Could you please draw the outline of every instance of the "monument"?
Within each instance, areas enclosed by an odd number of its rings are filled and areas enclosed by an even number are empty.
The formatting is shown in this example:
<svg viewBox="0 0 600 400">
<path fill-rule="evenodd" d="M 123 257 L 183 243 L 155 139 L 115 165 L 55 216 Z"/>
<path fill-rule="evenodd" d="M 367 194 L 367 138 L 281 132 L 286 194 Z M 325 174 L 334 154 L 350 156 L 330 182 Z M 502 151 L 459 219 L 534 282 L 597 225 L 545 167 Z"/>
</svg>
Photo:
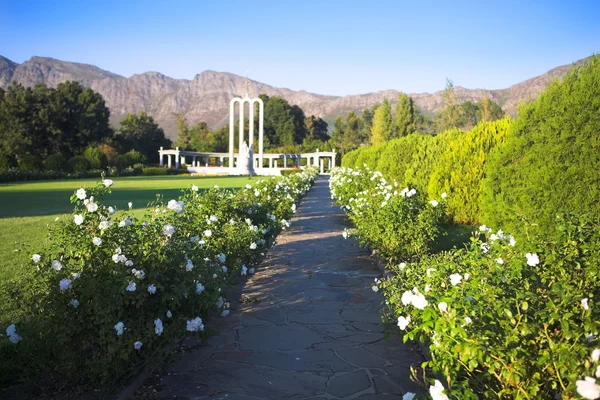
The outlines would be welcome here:
<svg viewBox="0 0 600 400">
<path fill-rule="evenodd" d="M 173 149 L 168 150 L 161 147 L 159 151 L 159 165 L 164 167 L 164 158 L 167 157 L 167 167 L 172 168 L 172 159 L 175 163 L 175 168 L 179 169 L 182 164 L 186 166 L 188 171 L 193 174 L 214 175 L 257 175 L 280 176 L 282 169 L 299 169 L 309 166 L 316 166 L 320 168 L 320 172 L 330 171 L 335 164 L 336 154 L 335 149 L 331 152 L 320 152 L 317 148 L 316 152 L 301 154 L 274 153 L 264 154 L 264 105 L 262 99 L 249 97 L 249 80 L 246 80 L 246 97 L 235 97 L 230 102 L 229 131 L 229 153 L 207 152 L 199 152 L 187 150 Z M 256 108 L 258 108 L 258 156 L 254 152 L 255 147 L 254 142 Z M 235 153 L 235 134 L 236 108 L 238 112 L 238 154 Z M 246 133 L 245 125 L 245 108 L 249 108 L 247 116 L 249 128 Z M 305 159 L 305 166 L 300 162 Z M 224 163 L 227 158 L 229 163 Z"/>
<path fill-rule="evenodd" d="M 238 148 L 239 153 L 237 166 L 230 160 L 229 169 L 234 173 L 245 175 L 250 171 L 254 174 L 254 154 L 253 150 L 254 138 L 254 119 L 256 112 L 255 105 L 258 104 L 259 108 L 258 115 L 259 113 L 258 142 L 258 168 L 262 168 L 263 164 L 264 120 L 264 104 L 261 98 L 250 98 L 248 93 L 249 81 L 247 78 L 246 83 L 246 96 L 243 98 L 235 97 L 230 102 L 230 111 L 229 128 L 230 132 L 229 139 L 229 159 L 234 161 L 235 125 L 235 114 L 236 104 L 238 105 L 239 113 L 239 135 Z M 250 105 L 248 118 L 249 122 L 248 141 L 246 145 L 246 138 L 244 114 L 246 104 Z M 245 159 L 248 159 L 249 167 L 245 165 Z"/>
</svg>

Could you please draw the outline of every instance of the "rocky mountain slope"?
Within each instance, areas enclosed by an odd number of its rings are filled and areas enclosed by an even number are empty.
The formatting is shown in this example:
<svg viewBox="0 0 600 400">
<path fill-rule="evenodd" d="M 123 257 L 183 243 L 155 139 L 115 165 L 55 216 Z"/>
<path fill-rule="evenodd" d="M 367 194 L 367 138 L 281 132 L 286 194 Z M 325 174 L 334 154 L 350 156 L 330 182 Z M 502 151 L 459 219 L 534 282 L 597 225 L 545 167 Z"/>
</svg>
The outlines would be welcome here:
<svg viewBox="0 0 600 400">
<path fill-rule="evenodd" d="M 171 78 L 157 72 L 147 72 L 126 78 L 91 65 L 69 62 L 43 57 L 33 57 L 22 64 L 18 64 L 0 55 L 0 87 L 5 88 L 13 81 L 28 86 L 43 83 L 53 87 L 64 81 L 75 80 L 101 93 L 111 111 L 111 120 L 116 124 L 128 112 L 145 111 L 152 115 L 172 138 L 175 134 L 174 113 L 181 113 L 191 123 L 206 121 L 211 127 L 219 127 L 228 122 L 229 100 L 236 96 L 243 96 L 246 92 L 245 78 L 234 74 L 211 71 L 205 71 L 197 75 L 191 80 Z M 339 97 L 314 94 L 304 91 L 296 91 L 284 88 L 277 88 L 251 80 L 248 91 L 252 97 L 265 92 L 268 96 L 280 96 L 302 108 L 306 114 L 319 116 L 330 122 L 339 114 L 345 115 L 350 110 L 360 111 L 386 98 L 394 101 L 400 93 L 394 89 L 372 93 Z M 532 99 L 555 78 L 563 75 L 572 65 L 565 65 L 553 69 L 542 75 L 517 84 L 505 89 L 488 91 L 490 98 L 499 103 L 507 113 L 514 114 L 520 101 Z M 434 93 L 410 93 L 419 109 L 428 114 L 437 113 L 443 106 L 442 91 Z M 459 101 L 479 101 L 483 95 L 483 90 L 457 87 L 456 91 Z"/>
</svg>

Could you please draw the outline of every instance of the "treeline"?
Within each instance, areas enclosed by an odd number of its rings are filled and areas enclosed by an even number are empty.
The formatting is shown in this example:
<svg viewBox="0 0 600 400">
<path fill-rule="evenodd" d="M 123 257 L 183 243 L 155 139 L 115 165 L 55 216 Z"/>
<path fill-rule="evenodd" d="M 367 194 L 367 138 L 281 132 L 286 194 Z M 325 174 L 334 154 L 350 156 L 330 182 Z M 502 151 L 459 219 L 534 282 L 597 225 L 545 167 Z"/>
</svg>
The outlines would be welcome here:
<svg viewBox="0 0 600 400">
<path fill-rule="evenodd" d="M 442 133 L 450 129 L 470 130 L 480 122 L 494 121 L 503 118 L 505 114 L 499 105 L 490 99 L 485 91 L 482 100 L 475 103 L 468 101 L 458 103 L 452 81 L 448 80 L 443 94 L 444 102 L 444 108 L 432 118 L 421 113 L 414 103 L 413 99 L 404 93 L 400 94 L 395 105 L 386 99 L 370 108 L 364 109 L 361 116 L 354 111 L 350 111 L 345 118 L 338 116 L 335 121 L 331 137 L 334 144 L 343 155 L 363 145 L 380 145 L 390 140 L 403 137 L 418 132 L 433 135 Z"/>
<path fill-rule="evenodd" d="M 77 172 L 114 166 L 122 168 L 157 158 L 156 152 L 159 146 L 170 146 L 171 142 L 166 138 L 163 130 L 145 112 L 135 115 L 130 113 L 121 121 L 118 129 L 111 127 L 109 121 L 110 113 L 101 95 L 89 88 L 84 88 L 77 82 L 61 82 L 55 89 L 42 84 L 29 88 L 15 82 L 5 90 L 0 89 L 0 171 L 15 168 L 25 171 L 39 171 L 44 170 Z"/>
<path fill-rule="evenodd" d="M 261 93 L 260 97 L 264 104 L 264 149 L 273 152 L 298 152 L 313 151 L 317 148 L 323 149 L 330 148 L 327 122 L 321 118 L 313 116 L 306 117 L 304 112 L 298 105 L 291 105 L 283 98 L 276 96 L 271 97 Z M 199 122 L 191 127 L 182 115 L 175 114 L 178 130 L 178 135 L 175 145 L 185 150 L 209 152 L 227 152 L 229 144 L 229 124 L 212 131 L 205 122 Z M 236 117 L 234 130 L 235 134 L 235 146 L 236 152 L 238 145 L 239 119 Z M 259 117 L 256 111 L 254 123 L 254 138 L 258 140 Z M 245 117 L 245 131 L 249 132 L 249 119 Z"/>
<path fill-rule="evenodd" d="M 516 122 L 509 117 L 493 122 L 482 120 L 468 132 L 453 128 L 435 136 L 414 133 L 374 146 L 364 147 L 349 153 L 343 159 L 343 165 L 349 167 L 366 165 L 380 171 L 389 179 L 426 193 L 433 199 L 446 191 L 448 211 L 456 223 L 483 223 L 520 235 L 534 230 L 542 234 L 553 232 L 557 214 L 564 210 L 599 218 L 600 184 L 598 177 L 600 163 L 600 57 L 596 56 L 584 65 L 573 68 L 562 81 L 556 81 L 532 103 L 521 107 Z"/>
</svg>

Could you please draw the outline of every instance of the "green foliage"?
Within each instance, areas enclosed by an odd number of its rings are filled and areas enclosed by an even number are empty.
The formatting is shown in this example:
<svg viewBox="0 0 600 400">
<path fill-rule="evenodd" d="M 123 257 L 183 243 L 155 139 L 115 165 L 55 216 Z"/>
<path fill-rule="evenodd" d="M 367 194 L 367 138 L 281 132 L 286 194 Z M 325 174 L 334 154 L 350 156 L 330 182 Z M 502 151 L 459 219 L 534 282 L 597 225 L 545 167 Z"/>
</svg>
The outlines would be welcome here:
<svg viewBox="0 0 600 400">
<path fill-rule="evenodd" d="M 160 147 L 171 148 L 171 141 L 165 135 L 163 130 L 156 123 L 153 118 L 143 111 L 138 114 L 128 113 L 120 122 L 120 127 L 115 139 L 120 145 L 123 153 L 131 150 L 135 150 L 143 154 L 147 160 L 158 160 L 158 151 Z M 115 160 L 118 166 L 118 159 Z"/>
<path fill-rule="evenodd" d="M 307 131 L 307 136 L 305 140 L 312 139 L 322 141 L 326 141 L 330 139 L 328 132 L 328 125 L 326 121 L 319 117 L 315 117 L 313 114 L 305 119 L 305 124 Z"/>
<path fill-rule="evenodd" d="M 392 117 L 392 111 L 391 106 L 385 98 L 383 102 L 377 109 L 373 117 L 373 124 L 371 132 L 371 143 L 374 145 L 378 145 L 389 140 L 393 136 L 394 125 Z"/>
<path fill-rule="evenodd" d="M 390 312 L 386 320 L 400 323 L 398 330 L 405 342 L 416 340 L 426 344 L 432 359 L 423 365 L 439 377 L 444 377 L 450 399 L 554 399 L 576 399 L 576 381 L 594 374 L 598 363 L 589 356 L 598 343 L 587 335 L 600 331 L 600 309 L 595 303 L 600 295 L 600 225 L 598 219 L 560 215 L 555 232 L 549 240 L 533 237 L 521 244 L 502 232 L 491 234 L 484 225 L 467 248 L 423 258 L 414 264 L 392 266 L 393 274 L 381 283 Z M 483 232 L 487 242 L 478 239 Z"/>
<path fill-rule="evenodd" d="M 19 158 L 18 163 L 19 169 L 23 171 L 34 172 L 39 171 L 43 169 L 43 163 L 38 156 L 31 155 L 29 156 L 24 156 Z"/>
<path fill-rule="evenodd" d="M 305 115 L 301 108 L 295 105 L 291 105 L 284 99 L 278 96 L 270 97 L 264 94 L 258 96 L 263 100 L 264 106 L 264 129 L 265 149 L 269 148 L 285 146 L 291 146 L 302 143 L 308 134 L 307 128 L 305 124 Z M 254 128 L 258 130 L 258 124 L 255 120 Z"/>
<path fill-rule="evenodd" d="M 61 154 L 67 157 L 79 154 L 90 144 L 99 142 L 104 138 L 110 138 L 113 133 L 109 125 L 109 111 L 101 95 L 88 88 L 82 87 L 79 83 L 67 81 L 58 85 L 55 90 L 40 83 L 33 88 L 26 88 L 20 84 L 14 83 L 8 87 L 6 93 L 0 99 L 0 152 L 17 156 L 36 155 L 43 158 L 51 154 Z"/>
<path fill-rule="evenodd" d="M 136 164 L 144 164 L 146 161 L 146 156 L 142 153 L 135 150 L 130 150 L 129 152 L 125 153 L 125 156 L 127 160 L 128 165 L 126 166 L 132 166 Z"/>
<path fill-rule="evenodd" d="M 512 134 L 505 145 L 497 149 L 491 156 L 486 169 L 486 179 L 484 183 L 484 199 L 482 204 L 486 222 L 520 234 L 525 232 L 528 225 L 537 225 L 541 234 L 553 232 L 556 216 L 560 210 L 599 215 L 600 193 L 600 184 L 598 172 L 600 168 L 600 135 L 597 130 L 600 125 L 600 56 L 596 56 L 584 65 L 573 67 L 563 80 L 555 82 L 531 104 L 521 109 Z"/>
<path fill-rule="evenodd" d="M 481 122 L 488 122 L 495 121 L 504 117 L 505 113 L 497 103 L 489 99 L 487 92 L 484 92 L 484 98 L 476 103 L 470 101 L 466 101 L 460 104 L 460 116 L 456 126 L 464 129 L 469 130 Z"/>
<path fill-rule="evenodd" d="M 339 168 L 332 171 L 330 182 L 331 191 L 336 201 L 346 212 L 358 231 L 357 235 L 361 245 L 376 249 L 380 256 L 391 261 L 415 259 L 429 252 L 434 241 L 438 235 L 443 219 L 445 206 L 443 200 L 428 202 L 421 194 L 407 188 L 399 191 L 397 182 L 392 183 L 385 180 L 380 172 L 373 172 L 368 168 L 351 169 L 347 168 Z"/>
<path fill-rule="evenodd" d="M 90 166 L 89 162 L 85 157 L 81 156 L 76 156 L 72 158 L 71 158 L 68 163 L 70 168 L 73 172 L 85 172 L 89 170 Z"/>
<path fill-rule="evenodd" d="M 17 168 L 18 166 L 17 158 L 12 155 L 0 154 L 0 172 L 3 172 L 8 170 L 12 168 Z"/>
<path fill-rule="evenodd" d="M 56 155 L 51 155 L 47 157 L 44 161 L 44 169 L 48 171 L 66 171 L 68 168 L 68 163 L 67 159 L 63 156 L 59 154 L 54 154 Z"/>
<path fill-rule="evenodd" d="M 281 170 L 280 172 L 282 176 L 287 176 L 299 173 L 303 172 L 302 171 L 301 169 L 283 169 L 285 170 Z"/>
<path fill-rule="evenodd" d="M 103 151 L 98 148 L 94 146 L 89 146 L 81 155 L 87 160 L 89 164 L 91 169 L 104 169 L 107 165 L 107 160 L 106 156 Z"/>
<path fill-rule="evenodd" d="M 177 174 L 177 170 L 173 169 L 169 169 L 161 167 L 146 167 L 142 169 L 142 174 L 145 176 L 158 176 L 169 175 L 173 175 Z"/>
<path fill-rule="evenodd" d="M 36 246 L 28 255 L 23 274 L 1 284 L 2 292 L 9 291 L 4 309 L 21 318 L 13 322 L 22 340 L 15 344 L 5 337 L 0 338 L 0 376 L 32 383 L 41 388 L 71 385 L 102 385 L 108 391 L 143 367 L 152 368 L 168 348 L 188 334 L 204 338 L 210 334 L 210 319 L 227 311 L 229 304 L 224 297 L 229 283 L 235 282 L 239 276 L 249 274 L 281 229 L 287 225 L 297 202 L 308 190 L 318 175 L 315 168 L 284 178 L 257 181 L 253 187 L 238 190 L 212 189 L 201 192 L 194 186 L 166 204 L 157 200 L 143 219 L 135 218 L 128 209 L 120 212 L 102 204 L 103 196 L 109 192 L 112 181 L 102 181 L 95 187 L 81 189 L 70 198 L 75 207 L 72 217 L 51 225 L 48 247 Z M 141 347 L 133 347 L 139 340 Z"/>
<path fill-rule="evenodd" d="M 444 108 L 436 116 L 435 123 L 437 132 L 440 133 L 455 128 L 459 125 L 462 113 L 462 109 L 458 102 L 453 83 L 450 79 L 446 79 L 446 87 L 442 95 L 444 102 Z"/>
<path fill-rule="evenodd" d="M 474 224 L 481 220 L 482 182 L 484 176 L 484 171 L 490 152 L 505 142 L 514 123 L 509 116 L 503 119 L 493 122 L 479 124 L 470 131 L 457 135 L 448 141 L 444 151 L 436 160 L 434 169 L 429 178 L 428 191 L 430 196 L 445 192 L 449 194 L 448 205 L 448 210 L 456 223 L 467 224 Z M 416 161 L 410 160 L 413 165 Z"/>
<path fill-rule="evenodd" d="M 399 96 L 398 102 L 396 106 L 395 125 L 396 133 L 396 137 L 402 137 L 410 134 L 416 132 L 418 117 L 418 111 L 414 103 L 412 98 L 403 93 L 402 92 Z"/>
</svg>

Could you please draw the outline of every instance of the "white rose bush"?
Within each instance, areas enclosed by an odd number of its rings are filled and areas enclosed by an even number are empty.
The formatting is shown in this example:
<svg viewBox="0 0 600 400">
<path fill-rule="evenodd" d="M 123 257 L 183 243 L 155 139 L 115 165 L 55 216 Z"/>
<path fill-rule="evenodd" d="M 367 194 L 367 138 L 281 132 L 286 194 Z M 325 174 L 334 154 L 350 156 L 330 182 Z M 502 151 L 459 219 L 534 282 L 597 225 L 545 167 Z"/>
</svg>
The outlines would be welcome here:
<svg viewBox="0 0 600 400">
<path fill-rule="evenodd" d="M 408 341 L 420 341 L 428 350 L 428 360 L 420 367 L 428 373 L 429 397 L 443 399 L 597 399 L 600 395 L 600 304 L 600 221 L 567 214 L 557 215 L 557 230 L 551 241 L 538 237 L 516 238 L 500 230 L 496 231 L 483 225 L 475 231 L 468 247 L 430 255 L 428 244 L 435 240 L 443 216 L 432 213 L 443 210 L 446 194 L 437 199 L 423 199 L 409 188 L 399 190 L 376 172 L 365 169 L 339 168 L 332 173 L 330 184 L 333 196 L 356 226 L 353 233 L 363 245 L 371 247 L 388 260 L 389 276 L 375 282 L 369 290 L 383 292 L 387 311 L 384 320 L 389 329 Z M 429 225 L 419 216 L 428 212 L 436 217 L 428 217 Z M 416 230 L 424 226 L 424 239 Z"/>
<path fill-rule="evenodd" d="M 365 167 L 360 169 L 344 168 L 337 168 L 332 171 L 330 186 L 333 197 L 337 203 L 347 214 L 357 229 L 356 235 L 362 246 L 376 249 L 381 257 L 393 262 L 401 260 L 413 260 L 430 251 L 432 243 L 439 234 L 445 215 L 445 202 L 444 197 L 434 201 L 426 199 L 414 189 L 399 187 L 396 182 L 389 182 L 378 172 Z M 348 237 L 349 233 L 345 230 L 344 237 Z"/>
<path fill-rule="evenodd" d="M 191 189 L 184 190 L 178 199 L 159 200 L 151 204 L 151 212 L 141 219 L 131 216 L 129 208 L 119 212 L 101 202 L 118 182 L 104 180 L 95 187 L 80 189 L 70 198 L 75 207 L 72 218 L 63 218 L 51 225 L 48 247 L 31 249 L 27 256 L 28 274 L 4 285 L 9 291 L 10 303 L 2 305 L 3 319 L 10 319 L 3 330 L 10 326 L 9 335 L 0 337 L 0 367 L 3 376 L 11 376 L 14 381 L 29 380 L 42 387 L 71 384 L 113 385 L 160 359 L 166 348 L 189 334 L 204 336 L 210 335 L 210 319 L 229 313 L 229 304 L 224 298 L 228 286 L 255 267 L 293 213 L 292 208 L 310 188 L 317 176 L 315 167 L 278 179 L 256 180 L 250 188 L 231 190 L 215 188 L 203 192 Z"/>
</svg>

